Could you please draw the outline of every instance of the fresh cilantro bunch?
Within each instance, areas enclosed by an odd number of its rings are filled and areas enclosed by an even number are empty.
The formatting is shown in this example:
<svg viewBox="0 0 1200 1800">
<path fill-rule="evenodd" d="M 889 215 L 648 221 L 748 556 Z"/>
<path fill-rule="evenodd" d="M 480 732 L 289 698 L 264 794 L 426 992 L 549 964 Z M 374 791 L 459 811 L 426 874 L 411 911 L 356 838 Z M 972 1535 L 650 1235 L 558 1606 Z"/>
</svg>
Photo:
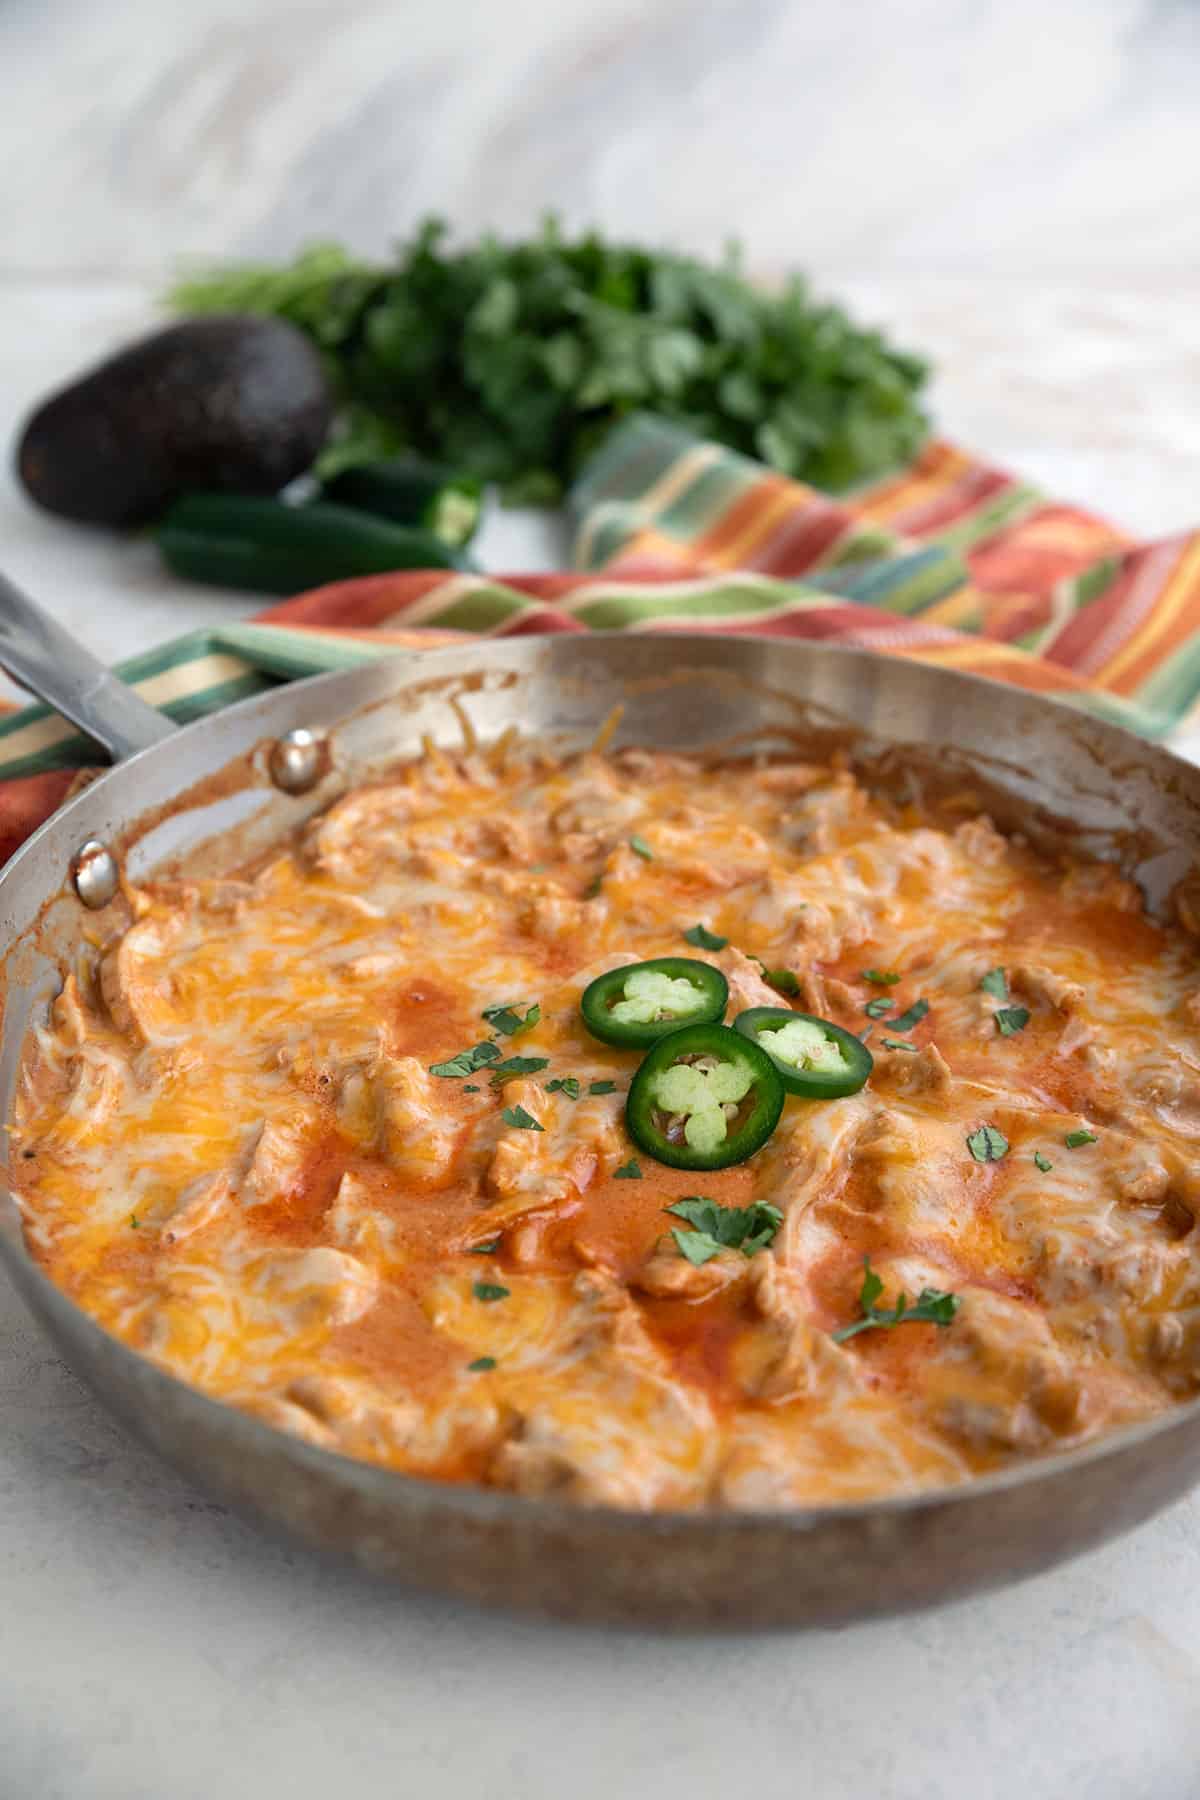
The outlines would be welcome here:
<svg viewBox="0 0 1200 1800">
<path fill-rule="evenodd" d="M 170 295 L 173 306 L 189 313 L 229 310 L 281 315 L 305 330 L 323 350 L 343 398 L 342 432 L 318 465 L 322 473 L 406 448 L 500 486 L 510 502 L 554 503 L 616 420 L 637 409 L 655 412 L 824 489 L 840 490 L 908 459 L 926 435 L 927 422 L 917 402 L 926 365 L 854 323 L 839 307 L 814 301 L 799 277 L 773 292 L 746 283 L 733 250 L 719 267 L 680 255 L 609 243 L 594 232 L 569 241 L 553 218 L 529 241 L 507 244 L 490 237 L 467 249 L 448 247 L 444 222 L 430 218 L 387 264 L 367 264 L 332 244 L 312 246 L 287 267 L 235 266 L 183 282 Z"/>
</svg>

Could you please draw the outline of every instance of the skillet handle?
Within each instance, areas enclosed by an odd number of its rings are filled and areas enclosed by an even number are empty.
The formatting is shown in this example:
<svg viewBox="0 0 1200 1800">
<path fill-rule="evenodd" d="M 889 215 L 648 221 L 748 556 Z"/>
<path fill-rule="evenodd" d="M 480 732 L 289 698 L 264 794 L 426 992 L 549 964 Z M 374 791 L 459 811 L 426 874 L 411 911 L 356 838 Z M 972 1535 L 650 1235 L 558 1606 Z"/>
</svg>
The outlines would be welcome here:
<svg viewBox="0 0 1200 1800">
<path fill-rule="evenodd" d="M 168 736 L 175 728 L 171 721 L 121 682 L 40 607 L 0 573 L 0 668 L 107 750 L 114 761 L 120 761 Z"/>
</svg>

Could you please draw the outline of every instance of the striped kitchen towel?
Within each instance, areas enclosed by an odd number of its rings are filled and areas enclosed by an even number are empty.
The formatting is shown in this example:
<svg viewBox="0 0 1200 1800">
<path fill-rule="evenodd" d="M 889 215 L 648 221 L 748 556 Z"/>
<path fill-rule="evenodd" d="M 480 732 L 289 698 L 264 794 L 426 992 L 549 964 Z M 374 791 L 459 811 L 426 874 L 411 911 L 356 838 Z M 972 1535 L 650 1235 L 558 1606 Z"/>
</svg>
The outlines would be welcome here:
<svg viewBox="0 0 1200 1800">
<path fill-rule="evenodd" d="M 1145 735 L 1163 738 L 1200 726 L 1200 531 L 1147 545 L 942 441 L 930 442 L 906 470 L 836 500 L 657 418 L 635 415 L 611 435 L 570 496 L 577 533 L 574 573 L 496 577 L 428 571 L 369 577 L 314 590 L 245 622 L 192 634 L 119 665 L 119 674 L 181 723 L 277 682 L 447 640 L 448 634 L 518 635 L 584 630 L 714 631 L 833 640 L 990 676 L 1108 716 Z M 95 757 L 86 739 L 37 705 L 0 717 L 0 859 L 56 806 Z"/>
</svg>

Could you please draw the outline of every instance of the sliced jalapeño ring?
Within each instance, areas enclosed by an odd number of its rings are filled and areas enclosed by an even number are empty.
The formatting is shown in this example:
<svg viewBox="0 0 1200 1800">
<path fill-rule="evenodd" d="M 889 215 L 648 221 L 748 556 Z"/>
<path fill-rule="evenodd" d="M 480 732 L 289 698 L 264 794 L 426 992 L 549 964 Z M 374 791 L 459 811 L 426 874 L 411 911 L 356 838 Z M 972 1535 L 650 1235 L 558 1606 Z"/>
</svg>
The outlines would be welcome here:
<svg viewBox="0 0 1200 1800">
<path fill-rule="evenodd" d="M 644 1048 L 681 1026 L 721 1021 L 728 1002 L 728 985 L 723 974 L 710 964 L 690 958 L 664 957 L 617 967 L 588 984 L 581 997 L 581 1012 L 588 1030 L 601 1041 L 623 1047 Z"/>
<path fill-rule="evenodd" d="M 850 1095 L 863 1087 L 875 1066 L 870 1052 L 857 1036 L 830 1021 L 784 1008 L 759 1007 L 740 1012 L 733 1023 L 734 1029 L 765 1052 L 772 1061 L 788 1093 L 810 1099 L 828 1099 Z"/>
<path fill-rule="evenodd" d="M 626 1104 L 626 1125 L 632 1140 L 645 1155 L 675 1168 L 712 1171 L 745 1161 L 766 1143 L 776 1127 L 784 1104 L 784 1086 L 770 1057 L 753 1042 L 721 1024 L 707 1023 L 683 1027 L 658 1040 L 633 1077 Z"/>
</svg>

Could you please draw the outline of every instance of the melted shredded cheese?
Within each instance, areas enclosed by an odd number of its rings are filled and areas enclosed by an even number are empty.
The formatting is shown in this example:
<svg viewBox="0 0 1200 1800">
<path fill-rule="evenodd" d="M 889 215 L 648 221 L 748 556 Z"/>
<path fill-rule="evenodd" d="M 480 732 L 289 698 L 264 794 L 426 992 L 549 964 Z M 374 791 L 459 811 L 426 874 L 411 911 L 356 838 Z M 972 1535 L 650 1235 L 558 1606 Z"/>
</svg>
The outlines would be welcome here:
<svg viewBox="0 0 1200 1800">
<path fill-rule="evenodd" d="M 1042 860 L 983 820 L 947 824 L 866 790 L 843 767 L 749 762 L 703 769 L 687 757 L 608 751 L 560 762 L 502 746 L 433 750 L 386 782 L 348 793 L 266 866 L 234 879 L 159 884 L 130 895 L 127 925 L 97 951 L 85 950 L 29 1047 L 14 1132 L 29 1245 L 54 1278 L 115 1333 L 193 1384 L 282 1428 L 357 1456 L 447 1479 L 634 1507 L 752 1506 L 855 1499 L 964 1479 L 1147 1415 L 1200 1386 L 1200 979 L 1195 944 L 1142 914 L 1136 892 L 1103 865 Z M 731 1010 L 782 1003 L 756 966 L 796 975 L 796 1007 L 861 1033 L 885 1008 L 863 969 L 897 970 L 884 1017 L 874 1020 L 872 1083 L 827 1103 L 791 1099 L 772 1141 L 750 1163 L 698 1178 L 637 1157 L 622 1124 L 638 1053 L 599 1045 L 581 1024 L 580 991 L 599 973 L 636 960 L 691 953 L 682 932 L 699 916 L 729 947 L 702 955 L 727 974 Z M 665 1207 L 699 1191 L 721 1205 L 771 1204 L 784 1218 L 769 1251 L 724 1249 L 696 1266 L 677 1252 Z M 864 1256 L 885 1283 L 884 1307 L 925 1287 L 954 1291 L 954 1322 L 865 1331 L 838 1345 L 831 1332 L 857 1317 Z M 689 1133 L 739 1096 L 682 1067 L 658 1103 L 687 1115 Z M 628 1017 L 655 1017 L 687 1002 L 690 989 L 660 977 L 626 984 Z M 798 1064 L 824 1066 L 836 1049 L 799 1021 L 771 1041 Z M 994 1015 L 1007 1003 L 1028 1016 L 1006 1036 Z M 978 1160 L 967 1140 L 1009 1146 L 998 1160 Z"/>
</svg>

